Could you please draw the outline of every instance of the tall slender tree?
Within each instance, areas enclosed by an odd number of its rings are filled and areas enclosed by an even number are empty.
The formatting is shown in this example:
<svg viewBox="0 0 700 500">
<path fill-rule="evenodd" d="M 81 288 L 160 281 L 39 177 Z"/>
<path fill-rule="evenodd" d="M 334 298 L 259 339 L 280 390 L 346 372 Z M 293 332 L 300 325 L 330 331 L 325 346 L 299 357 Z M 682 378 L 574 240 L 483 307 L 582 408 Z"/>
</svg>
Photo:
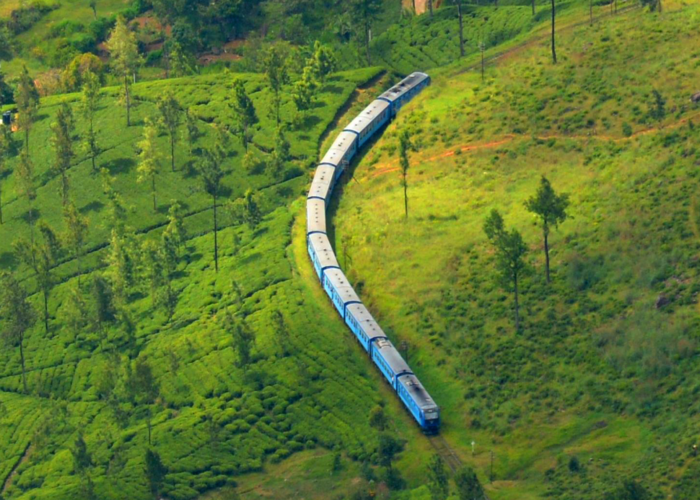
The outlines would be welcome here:
<svg viewBox="0 0 700 500">
<path fill-rule="evenodd" d="M 153 210 L 157 213 L 156 180 L 159 172 L 160 160 L 160 154 L 156 142 L 158 134 L 158 130 L 156 125 L 151 119 L 147 118 L 143 131 L 143 140 L 137 144 L 140 150 L 139 157 L 139 164 L 137 168 L 137 182 L 150 184 L 153 203 Z"/>
<path fill-rule="evenodd" d="M 16 187 L 18 194 L 25 197 L 28 203 L 28 222 L 30 226 L 30 241 L 33 248 L 34 240 L 34 202 L 36 198 L 36 190 L 34 182 L 34 171 L 33 164 L 25 148 L 20 152 L 20 158 L 16 168 L 16 173 L 18 180 Z"/>
<path fill-rule="evenodd" d="M 23 388 L 25 394 L 28 394 L 26 375 L 25 357 L 24 348 L 24 341 L 26 333 L 34 324 L 36 320 L 36 315 L 34 310 L 28 300 L 28 295 L 26 291 L 13 275 L 9 273 L 4 273 L 0 275 L 0 282 L 3 286 L 0 290 L 0 311 L 5 320 L 5 324 L 2 334 L 6 342 L 13 346 L 19 345 Z"/>
<path fill-rule="evenodd" d="M 221 157 L 214 148 L 205 150 L 199 162 L 199 171 L 202 181 L 204 189 L 212 198 L 213 210 L 214 250 L 215 268 L 217 273 L 219 269 L 218 250 L 218 200 L 221 190 L 221 181 L 223 177 L 223 172 L 221 168 Z"/>
<path fill-rule="evenodd" d="M 462 0 L 455 0 L 457 7 L 458 18 L 459 26 L 459 39 L 460 53 L 460 57 L 464 57 L 465 55 L 464 32 L 463 19 Z"/>
<path fill-rule="evenodd" d="M 78 270 L 78 282 L 80 283 L 82 272 L 82 261 L 85 251 L 85 242 L 88 234 L 89 222 L 87 218 L 81 214 L 73 202 L 69 202 L 63 209 L 63 215 L 65 227 L 63 238 L 65 248 L 68 249 L 72 257 L 76 259 Z"/>
<path fill-rule="evenodd" d="M 160 498 L 160 494 L 165 477 L 168 471 L 167 467 L 163 464 L 159 454 L 149 448 L 146 452 L 145 459 L 145 471 L 149 486 L 154 499 L 157 500 Z"/>
<path fill-rule="evenodd" d="M 23 68 L 18 79 L 16 88 L 14 98 L 18 111 L 18 119 L 17 121 L 19 129 L 24 132 L 25 140 L 25 150 L 28 155 L 29 151 L 29 141 L 30 133 L 38 114 L 40 103 L 39 94 L 34 81 L 29 74 L 25 65 Z"/>
<path fill-rule="evenodd" d="M 182 108 L 171 92 L 168 92 L 157 101 L 157 107 L 161 116 L 161 121 L 165 128 L 170 140 L 170 146 L 171 168 L 172 172 L 176 170 L 176 161 L 175 152 L 176 144 L 179 138 L 178 129 L 182 121 Z"/>
<path fill-rule="evenodd" d="M 61 249 L 61 245 L 59 237 L 46 222 L 41 221 L 39 227 L 42 238 L 40 242 L 31 243 L 19 238 L 14 244 L 14 249 L 19 258 L 34 271 L 38 286 L 42 293 L 43 297 L 43 316 L 46 334 L 49 334 L 49 302 L 50 294 L 55 285 L 55 279 L 53 274 L 53 270 L 57 263 Z"/>
<path fill-rule="evenodd" d="M 124 17 L 119 16 L 107 42 L 107 46 L 112 58 L 112 64 L 116 72 L 122 80 L 126 110 L 127 126 L 131 125 L 131 116 L 130 114 L 131 106 L 130 83 L 134 76 L 142 60 L 138 51 L 138 47 L 135 35 L 130 30 Z"/>
<path fill-rule="evenodd" d="M 555 64 L 557 63 L 556 42 L 555 38 L 556 32 L 555 28 L 556 10 L 556 0 L 551 0 L 551 47 L 553 62 Z"/>
<path fill-rule="evenodd" d="M 496 249 L 496 268 L 504 285 L 512 286 L 514 294 L 514 306 L 516 331 L 520 330 L 519 301 L 519 290 L 520 280 L 527 269 L 527 265 L 524 259 L 528 249 L 524 242 L 520 233 L 516 230 L 507 231 L 502 217 L 498 211 L 494 209 L 487 218 L 484 225 L 484 232 Z"/>
<path fill-rule="evenodd" d="M 366 54 L 367 64 L 371 65 L 370 43 L 371 39 L 371 30 L 373 22 L 377 19 L 382 7 L 382 0 L 351 0 L 349 3 L 351 17 L 354 19 L 358 26 L 364 33 L 364 42 Z"/>
<path fill-rule="evenodd" d="M 65 101 L 58 109 L 56 121 L 52 125 L 53 135 L 51 141 L 55 157 L 53 165 L 53 171 L 61 177 L 60 192 L 63 205 L 66 206 L 69 202 L 69 194 L 70 184 L 68 176 L 68 171 L 75 156 L 73 148 L 73 136 L 74 128 L 73 115 L 70 107 Z"/>
<path fill-rule="evenodd" d="M 93 71 L 87 71 L 83 77 L 84 82 L 81 100 L 81 113 L 87 123 L 87 127 L 83 139 L 83 149 L 90 158 L 93 172 L 98 172 L 96 164 L 96 158 L 101 152 L 98 145 L 96 133 L 94 127 L 94 121 L 97 110 L 98 110 L 101 97 L 101 89 L 100 78 Z"/>
<path fill-rule="evenodd" d="M 252 356 L 252 349 L 255 342 L 255 336 L 253 332 L 249 327 L 245 321 L 238 319 L 227 309 L 224 318 L 224 328 L 232 336 L 232 346 L 238 355 L 237 366 L 245 370 L 251 362 Z"/>
<path fill-rule="evenodd" d="M 281 93 L 283 86 L 289 83 L 289 75 L 285 56 L 285 52 L 280 44 L 272 44 L 266 51 L 263 61 L 264 72 L 269 86 L 273 92 L 273 108 L 275 112 L 276 123 L 279 127 L 280 119 Z"/>
<path fill-rule="evenodd" d="M 400 168 L 402 179 L 402 184 L 404 195 L 405 218 L 408 219 L 408 198 L 407 194 L 408 182 L 407 176 L 409 168 L 409 151 L 411 148 L 410 135 L 408 131 L 404 129 L 399 135 L 399 152 Z"/>
<path fill-rule="evenodd" d="M 539 219 L 542 226 L 546 268 L 546 279 L 548 284 L 550 281 L 550 268 L 549 241 L 548 239 L 551 228 L 555 228 L 568 217 L 567 210 L 569 203 L 569 195 L 565 193 L 558 195 L 554 190 L 546 177 L 542 175 L 540 185 L 535 195 L 527 200 L 525 205 L 528 211 L 536 215 Z"/>
<path fill-rule="evenodd" d="M 233 82 L 232 109 L 237 130 L 240 135 L 242 143 L 247 152 L 250 138 L 250 128 L 258 122 L 258 119 L 254 105 L 247 93 L 244 84 L 242 80 L 238 79 Z"/>
<path fill-rule="evenodd" d="M 0 224 L 4 223 L 2 207 L 2 188 L 7 170 L 7 161 L 13 148 L 12 136 L 9 127 L 0 127 Z"/>
</svg>

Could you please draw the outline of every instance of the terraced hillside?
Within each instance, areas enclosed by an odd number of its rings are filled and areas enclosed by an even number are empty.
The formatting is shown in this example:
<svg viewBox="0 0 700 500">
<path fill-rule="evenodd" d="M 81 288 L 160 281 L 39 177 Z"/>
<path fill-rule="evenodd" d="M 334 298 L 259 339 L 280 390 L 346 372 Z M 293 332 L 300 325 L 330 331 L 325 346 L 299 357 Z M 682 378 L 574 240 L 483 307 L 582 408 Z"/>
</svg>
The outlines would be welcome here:
<svg viewBox="0 0 700 500">
<path fill-rule="evenodd" d="M 433 85 L 412 102 L 359 164 L 340 195 L 334 219 L 336 248 L 344 248 L 349 279 L 362 287 L 364 300 L 396 343 L 408 342 L 414 370 L 443 409 L 444 434 L 465 461 L 475 464 L 492 499 L 577 498 L 648 498 L 627 496 L 622 491 L 645 491 L 649 498 L 685 499 L 698 497 L 700 461 L 691 451 L 698 438 L 698 290 L 698 124 L 700 109 L 689 99 L 699 88 L 700 7 L 684 2 L 665 2 L 663 14 L 635 10 L 559 34 L 559 64 L 553 65 L 546 40 L 525 44 L 488 67 L 484 83 L 472 68 L 476 58 L 432 72 Z M 512 293 L 497 280 L 494 252 L 483 231 L 484 219 L 494 207 L 502 212 L 507 227 L 519 229 L 527 243 L 529 272 L 521 285 L 522 330 L 514 331 Z M 557 191 L 571 194 L 570 216 L 551 236 L 553 283 L 545 283 L 541 228 L 524 203 L 534 194 L 544 174 Z M 404 220 L 397 133 L 407 129 L 415 146 L 408 176 L 409 218 Z M 494 481 L 488 482 L 492 457 Z"/>
<path fill-rule="evenodd" d="M 315 498 L 324 498 L 328 491 L 346 492 L 362 461 L 371 459 L 376 447 L 376 432 L 368 427 L 368 414 L 377 403 L 388 404 L 386 412 L 404 426 L 409 422 L 388 392 L 378 392 L 380 378 L 373 372 L 317 290 L 298 277 L 311 270 L 290 245 L 292 223 L 303 204 L 297 201 L 308 184 L 307 161 L 316 158 L 318 139 L 356 87 L 378 75 L 378 68 L 337 74 L 325 86 L 303 130 L 287 132 L 294 160 L 276 175 L 261 167 L 243 168 L 241 143 L 232 137 L 224 165 L 223 198 L 219 221 L 220 270 L 214 270 L 211 198 L 203 191 L 202 180 L 183 143 L 178 144 L 174 173 L 165 160 L 157 180 L 158 206 L 154 213 L 149 186 L 137 183 L 136 143 L 140 140 L 145 117 L 156 116 L 155 99 L 168 90 L 198 118 L 199 147 L 211 146 L 216 135 L 213 125 L 225 125 L 231 120 L 226 101 L 234 76 L 202 77 L 137 85 L 133 127 L 124 128 L 123 108 L 108 88 L 98 114 L 99 141 L 104 151 L 96 162 L 113 178 L 111 190 L 103 191 L 104 175 L 92 173 L 90 162 L 80 154 L 68 174 L 78 210 L 89 219 L 88 253 L 80 265 L 65 252 L 54 270 L 55 287 L 49 297 L 49 333 L 39 320 L 24 340 L 28 393 L 23 391 L 19 349 L 10 343 L 0 353 L 0 478 L 4 479 L 3 498 L 75 498 L 86 493 L 87 476 L 76 472 L 73 455 L 81 436 L 91 457 L 89 471 L 98 498 L 149 498 L 144 461 L 146 448 L 158 451 L 167 470 L 161 492 L 171 499 L 195 498 L 204 492 L 240 482 L 239 490 L 284 496 L 288 491 L 303 491 Z M 115 247 L 109 245 L 114 206 L 107 194 L 116 192 L 121 197 L 135 284 L 115 318 L 85 325 L 76 320 L 76 307 L 92 318 L 94 277 L 111 272 L 105 266 Z M 43 100 L 38 122 L 31 132 L 31 153 L 38 188 L 34 215 L 60 233 L 64 230 L 57 175 L 49 168 L 53 162 L 48 133 L 61 101 L 68 101 L 79 118 L 75 95 Z M 147 280 L 149 252 L 158 247 L 173 199 L 182 203 L 187 239 L 172 282 L 178 300 L 172 318 L 152 300 Z M 31 294 L 30 303 L 42 311 L 33 273 L 16 259 L 12 243 L 29 236 L 27 199 L 17 194 L 17 157 L 10 161 L 11 174 L 3 179 L 4 224 L 0 228 L 0 252 L 3 270 L 13 271 Z M 251 147 L 262 161 L 270 143 L 269 92 L 258 75 L 238 75 L 252 96 L 260 119 Z M 263 218 L 258 225 L 244 224 L 231 216 L 226 204 L 240 198 L 252 187 Z M 233 341 L 239 328 L 249 329 L 255 338 L 248 362 L 243 364 Z M 296 481 L 276 483 L 264 471 L 302 466 L 306 473 Z M 336 449 L 342 467 L 329 477 Z M 159 148 L 168 151 L 167 135 L 158 137 Z M 134 389 L 145 385 L 151 399 Z M 77 134 L 86 126 L 78 119 Z"/>
</svg>

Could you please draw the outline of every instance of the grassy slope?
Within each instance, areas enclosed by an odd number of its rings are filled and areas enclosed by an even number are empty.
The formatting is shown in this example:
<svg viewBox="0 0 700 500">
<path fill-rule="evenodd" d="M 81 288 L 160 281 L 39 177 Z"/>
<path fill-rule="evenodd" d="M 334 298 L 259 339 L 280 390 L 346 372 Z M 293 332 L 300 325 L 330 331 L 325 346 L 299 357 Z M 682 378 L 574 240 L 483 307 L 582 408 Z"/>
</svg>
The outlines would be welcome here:
<svg viewBox="0 0 700 500">
<path fill-rule="evenodd" d="M 434 85 L 409 106 L 359 165 L 353 182 L 347 183 L 337 210 L 336 247 L 348 246 L 351 280 L 363 283 L 365 299 L 395 340 L 407 340 L 414 348 L 414 367 L 444 410 L 446 437 L 468 458 L 472 439 L 478 443 L 473 461 L 485 478 L 491 449 L 495 452 L 493 498 L 597 498 L 624 478 L 638 478 L 654 492 L 680 499 L 697 495 L 697 464 L 688 453 L 698 431 L 697 414 L 697 295 L 697 133 L 691 123 L 700 113 L 687 99 L 696 90 L 700 8 L 668 2 L 669 10 L 661 16 L 636 11 L 559 36 L 561 64 L 552 66 L 545 41 L 529 45 L 488 71 L 486 83 L 457 66 L 434 72 Z M 508 225 L 521 229 L 532 251 L 528 259 L 535 271 L 524 283 L 524 332 L 513 333 L 511 299 L 494 281 L 492 251 L 482 232 L 483 219 L 492 207 L 501 209 Z M 543 281 L 541 233 L 522 204 L 535 190 L 541 174 L 546 174 L 557 189 L 572 193 L 572 217 L 553 234 L 554 281 L 550 288 Z M 409 191 L 411 218 L 404 223 L 396 153 L 396 130 L 409 126 L 419 149 L 412 161 Z M 667 99 L 666 116 L 657 123 L 648 117 L 654 87 Z M 584 472 L 571 474 L 567 465 L 571 456 L 579 457 Z M 670 299 L 669 305 L 658 311 L 654 305 L 660 294 Z M 635 135 L 626 138 L 625 122 Z"/>
<path fill-rule="evenodd" d="M 131 336 L 117 324 L 109 329 L 103 350 L 93 332 L 72 332 L 63 325 L 61 306 L 69 290 L 77 285 L 75 262 L 65 262 L 56 271 L 60 281 L 51 297 L 52 331 L 48 338 L 38 324 L 26 339 L 31 396 L 20 395 L 19 350 L 6 347 L 0 354 L 0 400 L 7 412 L 1 417 L 0 477 L 4 479 L 30 442 L 33 448 L 4 496 L 8 498 L 74 498 L 80 480 L 72 474 L 71 446 L 81 428 L 96 463 L 94 476 L 100 498 L 147 497 L 142 463 L 146 436 L 145 420 L 129 409 L 125 426 L 116 425 L 110 409 L 96 396 L 95 383 L 111 370 L 121 375 L 130 358 L 141 355 L 150 360 L 162 390 L 154 419 L 154 445 L 171 471 L 166 480 L 168 498 L 192 498 L 246 472 L 259 470 L 304 448 L 342 449 L 347 457 L 369 457 L 375 445 L 373 433 L 366 425 L 368 412 L 376 402 L 389 401 L 389 410 L 408 438 L 415 432 L 387 389 L 377 393 L 380 380 L 345 331 L 313 279 L 303 246 L 290 247 L 292 218 L 304 208 L 298 197 L 306 187 L 310 173 L 290 168 L 291 180 L 282 181 L 241 171 L 241 148 L 235 140 L 224 180 L 233 200 L 249 185 L 263 190 L 265 219 L 257 231 L 231 225 L 225 216 L 220 238 L 222 253 L 220 275 L 214 274 L 212 256 L 211 213 L 196 176 L 186 173 L 183 150 L 176 174 L 164 169 L 158 183 L 160 205 L 158 213 L 151 212 L 148 189 L 135 184 L 134 142 L 140 135 L 142 118 L 154 112 L 152 101 L 168 87 L 205 119 L 227 120 L 221 101 L 230 81 L 220 78 L 204 77 L 138 85 L 135 127 L 123 128 L 123 111 L 112 96 L 105 98 L 100 114 L 100 139 L 106 150 L 98 163 L 110 170 L 129 208 L 128 223 L 145 238 L 156 238 L 170 199 L 177 198 L 187 205 L 190 248 L 175 284 L 181 293 L 175 318 L 169 324 L 161 311 L 152 309 L 150 300 L 136 295 L 129 306 L 136 328 Z M 315 158 L 319 136 L 357 84 L 368 80 L 377 69 L 340 74 L 328 84 L 304 132 L 292 132 L 294 156 Z M 90 173 L 88 162 L 80 161 L 70 169 L 74 196 L 91 222 L 89 269 L 100 267 L 107 229 L 102 222 L 107 211 L 98 179 Z M 51 156 L 47 145 L 49 127 L 59 97 L 45 102 L 31 142 L 39 189 L 39 210 L 45 220 L 60 230 L 57 181 L 47 169 Z M 255 361 L 246 374 L 236 366 L 228 335 L 222 330 L 219 312 L 228 307 L 243 313 L 256 333 Z M 17 267 L 9 255 L 12 241 L 26 233 L 25 201 L 14 198 L 12 175 L 5 181 L 7 223 L 0 227 L 2 267 Z M 270 124 L 266 107 L 270 100 L 257 75 L 244 75 L 262 121 L 255 142 L 267 147 Z M 279 352 L 270 313 L 281 309 L 289 328 L 294 352 L 286 357 Z M 346 489 L 358 465 L 347 465 L 335 479 L 335 488 Z M 316 451 L 299 455 L 301 466 L 329 470 L 322 461 L 315 465 Z M 244 300 L 238 305 L 231 290 L 233 279 L 242 289 Z M 16 268 L 30 289 L 35 285 L 24 268 Z M 211 444 L 211 420 L 218 434 L 218 445 Z M 240 242 L 237 250 L 232 244 L 235 232 Z M 302 487 L 315 490 L 314 481 Z M 115 469 L 118 456 L 125 461 Z M 209 131 L 201 142 L 211 141 Z"/>
</svg>

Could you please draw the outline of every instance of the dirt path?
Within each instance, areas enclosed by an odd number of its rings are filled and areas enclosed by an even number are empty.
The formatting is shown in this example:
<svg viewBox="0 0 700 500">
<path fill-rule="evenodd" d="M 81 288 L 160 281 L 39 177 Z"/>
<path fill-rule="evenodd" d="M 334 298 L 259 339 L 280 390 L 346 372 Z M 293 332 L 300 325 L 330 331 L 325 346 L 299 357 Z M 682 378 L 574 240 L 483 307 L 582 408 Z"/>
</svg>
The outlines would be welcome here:
<svg viewBox="0 0 700 500">
<path fill-rule="evenodd" d="M 586 140 L 584 141 L 597 140 L 618 143 L 628 142 L 638 138 L 665 130 L 674 130 L 696 119 L 700 119 L 700 111 L 670 124 L 663 126 L 655 127 L 651 127 L 638 131 L 627 137 L 619 137 L 600 134 L 583 134 L 575 135 L 547 134 L 533 137 L 534 139 L 544 141 L 554 139 Z M 432 162 L 455 155 L 457 151 L 464 152 L 475 151 L 485 149 L 492 149 L 512 142 L 518 139 L 528 138 L 531 136 L 507 134 L 498 140 L 479 144 L 472 143 L 458 146 L 429 157 L 417 157 L 418 161 L 422 163 Z M 378 166 L 370 175 L 373 178 L 399 170 L 398 159 L 395 159 Z"/>
</svg>

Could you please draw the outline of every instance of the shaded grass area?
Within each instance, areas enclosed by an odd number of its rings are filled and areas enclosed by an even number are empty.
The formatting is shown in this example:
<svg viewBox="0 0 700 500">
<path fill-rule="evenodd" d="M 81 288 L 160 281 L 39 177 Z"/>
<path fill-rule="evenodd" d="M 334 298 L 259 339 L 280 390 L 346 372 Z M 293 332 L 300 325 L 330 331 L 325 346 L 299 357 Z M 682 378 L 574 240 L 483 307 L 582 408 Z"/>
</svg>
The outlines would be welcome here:
<svg viewBox="0 0 700 500">
<path fill-rule="evenodd" d="M 488 478 L 491 450 L 495 455 L 491 498 L 600 498 L 625 479 L 637 479 L 656 497 L 687 498 L 696 495 L 697 481 L 691 478 L 698 465 L 690 452 L 698 431 L 696 416 L 698 322 L 697 227 L 697 109 L 690 102 L 699 71 L 696 58 L 698 8 L 676 2 L 661 16 L 637 11 L 559 36 L 561 64 L 552 66 L 544 39 L 515 52 L 488 72 L 485 84 L 475 74 L 461 72 L 473 59 L 433 72 L 433 85 L 408 106 L 356 168 L 354 181 L 347 183 L 337 209 L 335 243 L 348 249 L 348 276 L 363 283 L 365 301 L 395 342 L 407 341 L 412 347 L 412 366 L 443 410 L 446 438 Z M 507 225 L 521 230 L 531 250 L 528 260 L 533 269 L 523 285 L 524 331 L 514 333 L 512 297 L 495 280 L 493 252 L 482 231 L 483 219 L 493 207 L 503 211 Z M 544 173 L 560 191 L 572 193 L 571 217 L 552 235 L 554 279 L 549 287 L 544 280 L 541 232 L 523 206 Z M 403 222 L 403 200 L 396 157 L 397 130 L 409 128 L 417 148 L 409 174 L 409 221 Z M 666 103 L 660 116 L 652 90 L 659 91 Z M 582 466 L 574 472 L 569 465 L 573 456 Z"/>
</svg>

